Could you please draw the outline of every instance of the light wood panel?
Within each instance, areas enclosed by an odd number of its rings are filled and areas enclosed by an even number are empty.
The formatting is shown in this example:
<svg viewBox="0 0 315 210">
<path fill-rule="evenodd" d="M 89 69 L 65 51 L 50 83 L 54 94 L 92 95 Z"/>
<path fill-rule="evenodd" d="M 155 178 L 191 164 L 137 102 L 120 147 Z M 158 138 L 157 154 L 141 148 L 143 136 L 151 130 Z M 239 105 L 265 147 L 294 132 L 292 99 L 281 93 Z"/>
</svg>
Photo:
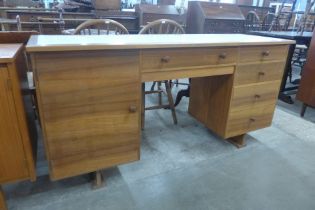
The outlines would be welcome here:
<svg viewBox="0 0 315 210">
<path fill-rule="evenodd" d="M 241 86 L 234 87 L 233 92 L 231 104 L 231 111 L 241 110 L 254 108 L 254 106 L 266 106 L 271 104 L 275 104 L 276 101 L 279 93 L 279 89 L 281 81 L 279 80 L 277 81 L 267 82 L 263 83 L 259 83 Z"/>
<path fill-rule="evenodd" d="M 194 117 L 199 120 L 218 135 L 224 138 L 226 124 L 229 111 L 233 81 L 233 75 L 228 75 L 222 76 L 200 78 L 192 79 L 191 83 L 190 98 L 189 109 L 189 113 Z"/>
<path fill-rule="evenodd" d="M 96 52 L 90 51 L 83 53 L 76 52 L 72 54 L 66 53 L 58 53 L 38 54 L 34 56 L 37 85 L 40 105 L 39 106 L 45 134 L 45 141 L 50 162 L 51 176 L 53 180 L 86 173 L 139 159 L 140 118 L 140 88 L 139 55 L 137 51 L 108 51 Z M 47 63 L 54 63 L 54 65 L 47 65 Z"/>
<path fill-rule="evenodd" d="M 179 69 L 175 70 L 162 71 L 150 72 L 145 72 L 141 73 L 141 78 L 142 82 L 157 81 L 161 81 L 167 79 L 171 79 L 178 78 L 176 79 L 185 78 L 206 77 L 210 76 L 225 75 L 230 75 L 234 73 L 234 67 L 230 65 L 231 66 L 217 66 L 211 65 L 213 66 L 200 66 L 193 68 L 182 68 L 180 71 Z"/>
<path fill-rule="evenodd" d="M 182 70 L 182 68 L 191 68 L 199 66 L 214 65 L 231 64 L 235 64 L 237 59 L 237 48 L 203 48 L 187 49 L 180 49 L 146 50 L 142 50 L 141 53 L 142 60 L 141 65 L 142 72 L 168 71 L 169 70 Z"/>
<path fill-rule="evenodd" d="M 249 46 L 244 47 L 240 47 L 239 57 L 239 61 L 240 63 L 253 62 L 262 62 L 276 60 L 281 61 L 285 61 L 288 49 L 288 46 L 284 45 L 279 45 L 281 46 L 259 46 L 247 47 Z"/>
<path fill-rule="evenodd" d="M 19 131 L 18 122 L 16 116 L 16 111 L 14 108 L 14 100 L 12 92 L 11 80 L 9 80 L 8 68 L 0 67 L 0 94 L 1 98 L 0 103 L 0 138 L 1 142 L 0 151 L 0 183 L 4 183 L 9 182 L 15 180 L 20 180 L 24 179 L 28 177 L 28 170 L 27 163 L 25 160 L 25 154 L 23 150 L 23 145 L 21 139 L 22 137 Z"/>
<path fill-rule="evenodd" d="M 264 82 L 268 81 L 279 80 L 282 76 L 285 64 L 285 62 L 271 62 L 269 63 L 263 63 L 241 64 L 236 67 L 235 78 L 234 84 L 237 85 L 242 85 L 260 82 Z"/>
</svg>

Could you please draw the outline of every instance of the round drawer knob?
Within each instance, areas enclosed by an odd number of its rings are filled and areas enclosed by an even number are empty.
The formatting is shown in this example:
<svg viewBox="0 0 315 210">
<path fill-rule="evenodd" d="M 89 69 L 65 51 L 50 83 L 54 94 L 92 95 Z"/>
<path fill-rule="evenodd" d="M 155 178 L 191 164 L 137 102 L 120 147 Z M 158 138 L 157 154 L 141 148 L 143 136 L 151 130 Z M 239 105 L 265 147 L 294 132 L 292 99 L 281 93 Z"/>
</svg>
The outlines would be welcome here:
<svg viewBox="0 0 315 210">
<path fill-rule="evenodd" d="M 255 97 L 255 99 L 260 99 L 261 97 L 261 96 L 257 94 L 253 97 Z"/>
<path fill-rule="evenodd" d="M 137 107 L 134 105 L 130 105 L 129 110 L 130 113 L 135 113 L 137 111 Z"/>
<path fill-rule="evenodd" d="M 168 63 L 170 61 L 171 57 L 169 56 L 165 56 L 161 58 L 161 62 L 166 63 Z"/>
<path fill-rule="evenodd" d="M 220 53 L 219 56 L 220 59 L 226 59 L 227 55 L 226 53 Z"/>
<path fill-rule="evenodd" d="M 264 51 L 263 50 L 262 55 L 266 57 L 270 55 L 270 52 L 268 51 Z"/>
<path fill-rule="evenodd" d="M 258 75 L 260 76 L 264 76 L 265 74 L 265 72 L 259 72 Z"/>
</svg>

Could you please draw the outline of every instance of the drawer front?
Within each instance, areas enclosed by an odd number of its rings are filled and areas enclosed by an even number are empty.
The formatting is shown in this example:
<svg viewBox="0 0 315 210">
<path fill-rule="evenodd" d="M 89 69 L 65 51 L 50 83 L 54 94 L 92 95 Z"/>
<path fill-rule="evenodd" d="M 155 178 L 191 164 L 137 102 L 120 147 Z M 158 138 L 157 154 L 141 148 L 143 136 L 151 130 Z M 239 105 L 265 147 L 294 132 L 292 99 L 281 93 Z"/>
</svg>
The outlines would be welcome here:
<svg viewBox="0 0 315 210">
<path fill-rule="evenodd" d="M 260 63 L 256 64 L 238 65 L 236 68 L 234 83 L 234 85 L 242 85 L 260 82 L 272 81 L 277 80 L 281 80 L 283 74 L 285 63 L 286 62 L 273 62 L 271 63 Z"/>
<path fill-rule="evenodd" d="M 236 63 L 237 57 L 237 48 L 209 48 L 191 49 L 181 49 L 145 50 L 141 50 L 141 70 L 144 72 L 151 72 L 165 70 L 169 69 L 180 70 L 186 69 L 192 67 L 211 65 L 230 64 Z"/>
<path fill-rule="evenodd" d="M 259 129 L 270 126 L 272 121 L 275 105 L 269 105 L 265 106 L 258 106 L 252 109 L 243 110 L 239 111 L 234 111 L 229 113 L 227 128 L 225 137 L 227 138 L 247 133 L 247 132 Z"/>
<path fill-rule="evenodd" d="M 287 57 L 288 46 L 286 45 L 282 45 L 280 46 L 263 46 L 245 47 L 241 47 L 240 50 L 239 57 L 239 61 L 240 63 L 253 62 L 262 62 L 276 60 L 285 60 Z"/>
<path fill-rule="evenodd" d="M 53 180 L 89 172 L 94 170 L 132 161 L 138 158 L 140 134 L 140 79 L 138 61 L 138 54 L 133 52 L 123 53 L 121 57 L 115 52 L 111 53 L 99 52 L 86 52 L 82 54 L 73 54 L 69 57 L 67 53 L 53 54 L 41 54 L 36 61 L 36 70 L 40 113 L 45 135 L 45 141 L 48 151 L 48 156 L 51 163 L 51 169 Z"/>
<path fill-rule="evenodd" d="M 251 85 L 242 86 L 234 87 L 233 89 L 233 93 L 231 105 L 231 110 L 234 111 L 239 110 L 250 109 L 254 107 L 255 106 L 262 106 L 271 105 L 275 104 L 278 94 L 279 94 L 280 80 L 278 81 L 269 82 L 263 83 L 259 83 Z"/>
</svg>

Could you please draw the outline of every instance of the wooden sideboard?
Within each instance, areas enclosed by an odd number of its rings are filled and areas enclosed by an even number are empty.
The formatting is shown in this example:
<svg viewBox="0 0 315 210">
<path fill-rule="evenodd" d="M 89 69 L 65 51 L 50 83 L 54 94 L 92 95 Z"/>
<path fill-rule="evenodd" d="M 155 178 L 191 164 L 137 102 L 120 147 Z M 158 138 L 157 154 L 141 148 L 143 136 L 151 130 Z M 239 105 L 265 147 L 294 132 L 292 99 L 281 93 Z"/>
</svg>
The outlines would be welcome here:
<svg viewBox="0 0 315 210">
<path fill-rule="evenodd" d="M 271 124 L 289 45 L 295 41 L 237 34 L 222 34 L 218 35 L 202 34 L 188 34 L 184 35 L 141 35 L 109 36 L 103 39 L 99 36 L 32 36 L 26 48 L 32 59 L 40 114 L 51 178 L 55 180 L 94 171 L 124 163 L 139 160 L 140 156 L 141 116 L 141 83 L 149 81 L 158 81 L 177 78 L 192 78 L 191 96 L 189 106 L 189 113 L 222 138 L 228 139 L 239 147 L 244 146 L 244 136 L 247 132 L 269 126 Z"/>
<path fill-rule="evenodd" d="M 23 180 L 30 180 L 34 181 L 36 178 L 35 172 L 36 142 L 36 130 L 34 122 L 34 115 L 32 108 L 30 92 L 28 90 L 26 74 L 26 68 L 25 59 L 23 51 L 23 45 L 19 44 L 0 44 L 0 127 L 0 208 L 1 210 L 5 208 L 5 201 L 3 193 L 1 189 L 2 184 Z"/>
</svg>

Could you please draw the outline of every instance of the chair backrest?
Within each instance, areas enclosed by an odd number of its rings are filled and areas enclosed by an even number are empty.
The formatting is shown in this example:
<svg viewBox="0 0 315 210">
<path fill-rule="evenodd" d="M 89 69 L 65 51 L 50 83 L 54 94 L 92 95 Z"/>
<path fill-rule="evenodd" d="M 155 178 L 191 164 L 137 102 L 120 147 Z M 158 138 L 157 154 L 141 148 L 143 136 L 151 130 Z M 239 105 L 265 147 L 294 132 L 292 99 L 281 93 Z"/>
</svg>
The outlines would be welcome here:
<svg viewBox="0 0 315 210">
<path fill-rule="evenodd" d="M 270 28 L 272 24 L 274 19 L 276 18 L 275 15 L 276 14 L 271 13 L 267 13 L 264 17 L 262 24 L 262 30 L 264 31 L 268 31 Z M 277 22 L 273 27 L 273 29 L 277 29 L 279 27 L 279 23 Z"/>
<path fill-rule="evenodd" d="M 260 28 L 260 19 L 259 17 L 255 11 L 251 11 L 246 15 L 245 26 L 246 31 L 257 30 L 261 29 Z"/>
<path fill-rule="evenodd" d="M 91 20 L 88 20 L 84 22 L 77 27 L 74 32 L 74 34 L 83 35 L 108 35 L 113 34 L 117 35 L 122 34 L 129 34 L 128 30 L 121 24 L 119 22 L 109 19 L 95 19 Z"/>
<path fill-rule="evenodd" d="M 167 19 L 161 19 L 152 22 L 143 27 L 140 31 L 139 34 L 185 34 L 185 32 L 182 26 L 175 21 Z"/>
</svg>

